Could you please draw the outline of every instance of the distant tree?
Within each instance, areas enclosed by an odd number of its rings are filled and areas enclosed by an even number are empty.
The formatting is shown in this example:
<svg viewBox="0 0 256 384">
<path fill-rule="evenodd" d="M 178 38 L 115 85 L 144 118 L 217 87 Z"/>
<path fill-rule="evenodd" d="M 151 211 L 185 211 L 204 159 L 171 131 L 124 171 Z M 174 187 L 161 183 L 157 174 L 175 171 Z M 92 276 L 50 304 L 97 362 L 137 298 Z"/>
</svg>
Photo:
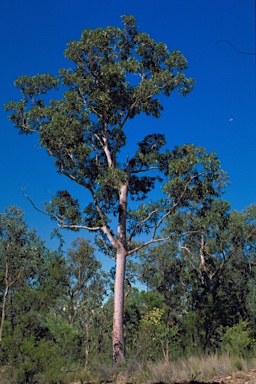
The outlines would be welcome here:
<svg viewBox="0 0 256 384">
<path fill-rule="evenodd" d="M 134 18 L 130 16 L 123 16 L 124 28 L 107 27 L 103 29 L 84 30 L 80 41 L 70 41 L 64 55 L 72 62 L 70 69 L 60 69 L 60 77 L 54 77 L 49 74 L 19 77 L 15 83 L 22 93 L 22 101 L 7 104 L 6 109 L 12 112 L 10 119 L 22 134 L 38 133 L 40 145 L 53 157 L 58 171 L 87 190 L 88 204 L 81 209 L 78 200 L 72 197 L 68 191 L 58 191 L 56 195 L 45 208 L 48 214 L 57 221 L 61 228 L 69 228 L 75 230 L 84 229 L 99 234 L 98 242 L 103 250 L 116 261 L 114 298 L 113 335 L 113 362 L 125 362 L 125 350 L 123 328 L 123 311 L 125 271 L 126 257 L 134 253 L 139 249 L 161 239 L 157 237 L 158 229 L 180 200 L 194 179 L 190 178 L 180 189 L 174 205 L 170 202 L 167 191 L 164 200 L 142 206 L 134 212 L 128 210 L 128 203 L 146 199 L 162 177 L 168 175 L 168 166 L 169 152 L 161 150 L 165 143 L 164 135 L 158 134 L 149 134 L 139 143 L 135 155 L 129 155 L 124 148 L 127 141 L 127 134 L 124 130 L 128 121 L 143 113 L 148 116 L 159 117 L 163 107 L 160 101 L 160 95 L 168 96 L 177 88 L 182 95 L 187 95 L 193 87 L 193 79 L 185 77 L 183 72 L 187 67 L 187 62 L 184 56 L 177 50 L 170 52 L 164 43 L 156 43 L 148 34 L 138 32 Z M 133 242 L 137 235 L 148 234 L 153 227 L 151 239 L 139 245 Z M 62 81 L 58 92 L 65 94 L 60 100 L 50 99 L 49 91 L 54 90 L 56 96 L 58 81 Z"/>
<path fill-rule="evenodd" d="M 39 241 L 39 239 L 34 230 L 29 230 L 23 218 L 24 214 L 19 208 L 13 206 L 5 209 L 3 213 L 0 214 L 0 266 L 1 264 L 0 279 L 1 309 L 0 336 L 0 346 L 2 343 L 3 331 L 8 301 L 10 301 L 10 296 L 14 294 L 26 281 L 33 281 L 33 279 L 37 273 L 36 269 L 39 264 L 43 256 L 43 243 Z"/>
<path fill-rule="evenodd" d="M 202 203 L 185 213 L 180 213 L 174 221 L 178 219 L 179 225 L 185 234 L 176 244 L 178 257 L 182 260 L 187 271 L 191 271 L 187 275 L 188 291 L 192 308 L 201 310 L 201 320 L 205 313 L 205 323 L 203 327 L 206 334 L 206 345 L 211 343 L 211 336 L 219 325 L 230 326 L 242 319 L 247 319 L 246 297 L 249 293 L 249 282 L 255 275 L 254 265 L 255 261 L 256 231 L 255 223 L 256 211 L 252 206 L 242 212 L 231 211 L 229 203 L 220 199 L 215 199 L 210 203 Z M 170 221 L 166 228 L 170 229 L 172 225 Z M 192 231 L 196 231 L 192 236 Z"/>
<path fill-rule="evenodd" d="M 84 349 L 83 353 L 85 357 L 85 367 L 87 368 L 89 361 L 89 353 L 92 336 L 91 333 L 91 326 L 93 313 L 102 306 L 103 301 L 106 296 L 106 279 L 101 268 L 101 263 L 96 259 L 94 251 L 95 251 L 88 241 L 82 238 L 77 238 L 72 244 L 72 248 L 68 249 L 67 255 L 65 256 L 66 272 L 66 292 L 58 312 L 71 324 L 79 331 L 81 336 L 83 335 L 84 339 L 82 343 Z"/>
<path fill-rule="evenodd" d="M 217 347 L 219 340 L 217 333 L 219 327 L 231 326 L 242 320 L 248 320 L 251 316 L 248 304 L 253 287 L 252 282 L 255 278 L 256 216 L 255 204 L 250 206 L 242 212 L 230 211 L 230 204 L 221 198 L 223 188 L 218 189 L 218 184 L 221 179 L 217 176 L 217 172 L 210 171 L 202 183 L 197 183 L 198 189 L 190 190 L 191 195 L 186 204 L 181 204 L 168 218 L 163 229 L 163 235 L 178 234 L 181 236 L 173 236 L 168 243 L 155 246 L 141 253 L 140 278 L 150 288 L 162 294 L 174 317 L 184 320 L 184 325 L 187 329 L 187 336 L 193 329 L 193 333 L 197 335 L 198 341 L 190 343 L 199 346 L 204 350 Z M 184 171 L 185 164 L 190 167 L 189 155 L 184 152 L 177 154 L 176 162 L 171 162 L 174 181 L 176 175 Z M 191 169 L 187 168 L 187 173 L 191 175 Z M 208 184 L 211 179 L 212 185 Z"/>
<path fill-rule="evenodd" d="M 18 207 L 8 207 L 0 215 L 0 299 L 1 306 L 0 341 L 0 362 L 10 369 L 18 382 L 30 382 L 35 373 L 43 370 L 49 363 L 53 356 L 58 355 L 58 346 L 52 343 L 52 337 L 46 324 L 46 318 L 55 306 L 59 296 L 65 286 L 63 260 L 57 253 L 49 251 L 33 229 L 29 229 L 25 221 L 23 212 Z"/>
<path fill-rule="evenodd" d="M 63 273 L 63 260 L 55 254 L 44 248 L 42 257 L 38 259 L 34 274 L 30 272 L 26 279 L 22 279 L 12 292 L 7 303 L 7 309 L 3 335 L 1 361 L 11 373 L 11 378 L 16 382 L 34 382 L 34 376 L 38 374 L 45 375 L 49 374 L 51 379 L 59 375 L 64 366 L 68 368 L 71 364 L 70 360 L 76 358 L 75 354 L 68 360 L 64 354 L 60 344 L 55 339 L 48 323 L 57 305 L 59 298 L 63 293 L 63 285 L 65 276 Z M 71 338 L 66 329 L 63 339 Z M 28 258 L 28 266 L 32 260 Z"/>
</svg>

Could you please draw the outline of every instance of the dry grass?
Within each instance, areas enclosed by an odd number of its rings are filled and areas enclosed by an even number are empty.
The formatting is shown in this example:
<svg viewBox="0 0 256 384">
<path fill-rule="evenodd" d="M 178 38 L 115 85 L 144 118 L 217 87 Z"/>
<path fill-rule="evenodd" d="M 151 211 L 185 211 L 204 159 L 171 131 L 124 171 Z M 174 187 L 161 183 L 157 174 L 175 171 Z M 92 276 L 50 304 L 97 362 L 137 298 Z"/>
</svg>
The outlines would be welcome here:
<svg viewBox="0 0 256 384">
<path fill-rule="evenodd" d="M 90 367 L 90 370 L 85 372 L 83 369 L 70 372 L 63 373 L 56 382 L 79 384 L 91 383 L 92 384 L 128 384 L 159 384 L 188 383 L 192 381 L 203 382 L 212 382 L 217 376 L 220 380 L 228 376 L 233 372 L 240 370 L 248 371 L 256 366 L 256 358 L 248 360 L 238 357 L 233 357 L 226 354 L 218 355 L 214 355 L 205 357 L 192 357 L 180 359 L 176 361 L 171 361 L 167 363 L 163 362 L 140 362 L 138 358 L 130 359 L 125 365 L 114 367 L 110 364 L 98 363 Z M 9 384 L 17 382 L 10 379 L 7 369 L 0 369 L 0 384 Z M 38 383 L 48 383 L 52 382 L 43 377 L 37 376 Z"/>
<path fill-rule="evenodd" d="M 156 363 L 148 362 L 143 364 L 138 362 L 137 360 L 131 360 L 124 366 L 113 368 L 112 366 L 101 364 L 94 368 L 91 372 L 91 382 L 98 383 L 113 383 L 124 384 L 128 383 L 137 384 L 168 383 L 168 384 L 189 382 L 195 380 L 199 382 L 212 381 L 216 376 L 223 377 L 230 375 L 233 372 L 239 370 L 248 370 L 255 367 L 256 359 L 246 360 L 239 357 L 232 357 L 226 354 L 219 356 L 215 355 L 204 357 L 192 357 L 185 359 L 181 359 L 177 361 L 168 363 L 160 362 Z"/>
<path fill-rule="evenodd" d="M 246 360 L 240 357 L 232 357 L 228 355 L 211 355 L 213 356 L 201 357 L 191 357 L 187 359 L 182 359 L 176 362 L 170 362 L 166 364 L 161 363 L 148 365 L 149 376 L 150 378 L 150 383 L 157 383 L 161 382 L 166 383 L 183 382 L 187 382 L 195 380 L 200 381 L 211 381 L 216 376 L 220 376 L 224 377 L 229 375 L 233 372 L 239 370 L 248 370 L 251 368 L 255 367 L 256 359 Z"/>
<path fill-rule="evenodd" d="M 248 371 L 256 367 L 256 358 L 252 358 L 247 360 L 240 357 L 229 356 L 227 353 L 220 355 L 214 355 L 208 356 L 183 358 L 176 361 L 171 361 L 167 363 L 161 362 L 146 362 L 142 363 L 138 358 L 130 359 L 125 365 L 114 367 L 110 364 L 98 363 L 91 367 L 89 371 L 79 370 L 75 370 L 72 372 L 63 372 L 56 382 L 70 383 L 75 384 L 86 383 L 101 384 L 105 383 L 130 384 L 159 384 L 188 383 L 194 380 L 198 382 L 206 382 L 219 381 L 237 371 Z M 10 371 L 10 367 L 2 367 L 0 370 L 0 384 L 7 384 L 16 383 L 14 372 Z M 37 375 L 38 382 L 43 384 L 52 382 L 52 380 L 48 380 L 44 375 Z"/>
</svg>

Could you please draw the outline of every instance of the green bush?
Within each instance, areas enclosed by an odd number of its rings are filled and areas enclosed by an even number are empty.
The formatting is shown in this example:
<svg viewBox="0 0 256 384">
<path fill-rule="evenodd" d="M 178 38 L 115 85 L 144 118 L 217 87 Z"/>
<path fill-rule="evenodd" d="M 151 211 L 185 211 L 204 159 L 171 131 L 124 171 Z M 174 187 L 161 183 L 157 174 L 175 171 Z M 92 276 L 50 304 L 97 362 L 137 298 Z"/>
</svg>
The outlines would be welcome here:
<svg viewBox="0 0 256 384">
<path fill-rule="evenodd" d="M 247 357 L 254 349 L 255 344 L 255 340 L 251 336 L 248 327 L 248 322 L 242 321 L 232 327 L 228 327 L 224 335 L 222 342 L 222 349 L 227 352 L 231 355 Z"/>
</svg>

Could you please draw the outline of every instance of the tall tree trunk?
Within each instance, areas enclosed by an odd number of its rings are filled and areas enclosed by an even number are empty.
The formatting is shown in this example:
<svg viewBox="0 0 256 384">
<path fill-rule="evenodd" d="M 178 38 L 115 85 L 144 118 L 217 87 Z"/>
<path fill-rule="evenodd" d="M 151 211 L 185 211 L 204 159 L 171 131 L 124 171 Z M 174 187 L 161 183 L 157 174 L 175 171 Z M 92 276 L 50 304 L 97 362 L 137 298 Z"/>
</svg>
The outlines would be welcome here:
<svg viewBox="0 0 256 384">
<path fill-rule="evenodd" d="M 112 345 L 113 347 L 113 363 L 125 363 L 125 355 L 124 332 L 123 324 L 124 302 L 124 282 L 125 278 L 126 258 L 126 230 L 127 210 L 127 206 L 128 184 L 123 184 L 120 189 L 119 211 L 118 232 L 117 249 L 116 256 L 116 269 L 114 289 L 114 302 L 113 325 Z"/>
<path fill-rule="evenodd" d="M 116 271 L 114 289 L 114 302 L 113 325 L 113 337 L 112 341 L 113 345 L 113 363 L 125 363 L 125 352 L 124 335 L 123 322 L 124 300 L 124 285 L 125 271 L 126 257 L 126 253 L 125 248 L 121 247 L 117 250 L 116 261 Z"/>
</svg>

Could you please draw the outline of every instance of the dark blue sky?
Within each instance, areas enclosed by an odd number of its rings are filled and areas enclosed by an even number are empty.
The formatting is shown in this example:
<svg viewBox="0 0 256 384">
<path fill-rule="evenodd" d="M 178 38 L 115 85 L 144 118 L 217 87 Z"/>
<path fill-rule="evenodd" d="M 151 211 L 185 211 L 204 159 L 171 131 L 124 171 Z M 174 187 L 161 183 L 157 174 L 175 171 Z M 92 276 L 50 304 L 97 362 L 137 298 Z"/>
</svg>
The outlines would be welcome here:
<svg viewBox="0 0 256 384">
<path fill-rule="evenodd" d="M 1 49 L 0 72 L 0 102 L 2 106 L 11 99 L 18 100 L 20 96 L 13 83 L 18 76 L 25 74 L 51 73 L 57 75 L 59 67 L 69 66 L 63 55 L 67 41 L 80 38 L 82 29 L 102 27 L 109 25 L 121 26 L 120 15 L 129 14 L 135 16 L 140 31 L 149 33 L 151 37 L 166 44 L 170 50 L 177 49 L 181 50 L 188 60 L 189 68 L 186 74 L 195 78 L 196 83 L 193 91 L 186 99 L 175 94 L 163 101 L 165 109 L 160 119 L 141 117 L 133 121 L 132 138 L 137 134 L 142 136 L 148 132 L 162 132 L 166 134 L 169 148 L 186 143 L 192 143 L 204 147 L 209 151 L 215 150 L 221 161 L 222 168 L 229 173 L 231 183 L 224 198 L 231 202 L 233 209 L 240 210 L 256 200 L 256 159 L 255 76 L 255 55 L 240 54 L 225 42 L 216 43 L 221 40 L 228 40 L 239 50 L 245 52 L 255 52 L 255 0 L 107 0 L 88 1 L 84 0 L 2 0 L 0 6 L 0 45 Z M 53 223 L 32 208 L 22 194 L 19 185 L 27 187 L 27 191 L 38 203 L 49 198 L 48 192 L 54 192 L 58 189 L 68 188 L 75 192 L 80 192 L 63 177 L 56 174 L 52 161 L 37 144 L 36 138 L 20 136 L 7 119 L 7 114 L 1 106 L 0 113 L 1 177 L 2 181 L 0 211 L 9 205 L 18 205 L 24 210 L 26 219 L 31 227 L 35 227 L 44 239 L 48 239 Z M 72 239 L 71 235 L 66 232 L 67 239 Z"/>
</svg>

